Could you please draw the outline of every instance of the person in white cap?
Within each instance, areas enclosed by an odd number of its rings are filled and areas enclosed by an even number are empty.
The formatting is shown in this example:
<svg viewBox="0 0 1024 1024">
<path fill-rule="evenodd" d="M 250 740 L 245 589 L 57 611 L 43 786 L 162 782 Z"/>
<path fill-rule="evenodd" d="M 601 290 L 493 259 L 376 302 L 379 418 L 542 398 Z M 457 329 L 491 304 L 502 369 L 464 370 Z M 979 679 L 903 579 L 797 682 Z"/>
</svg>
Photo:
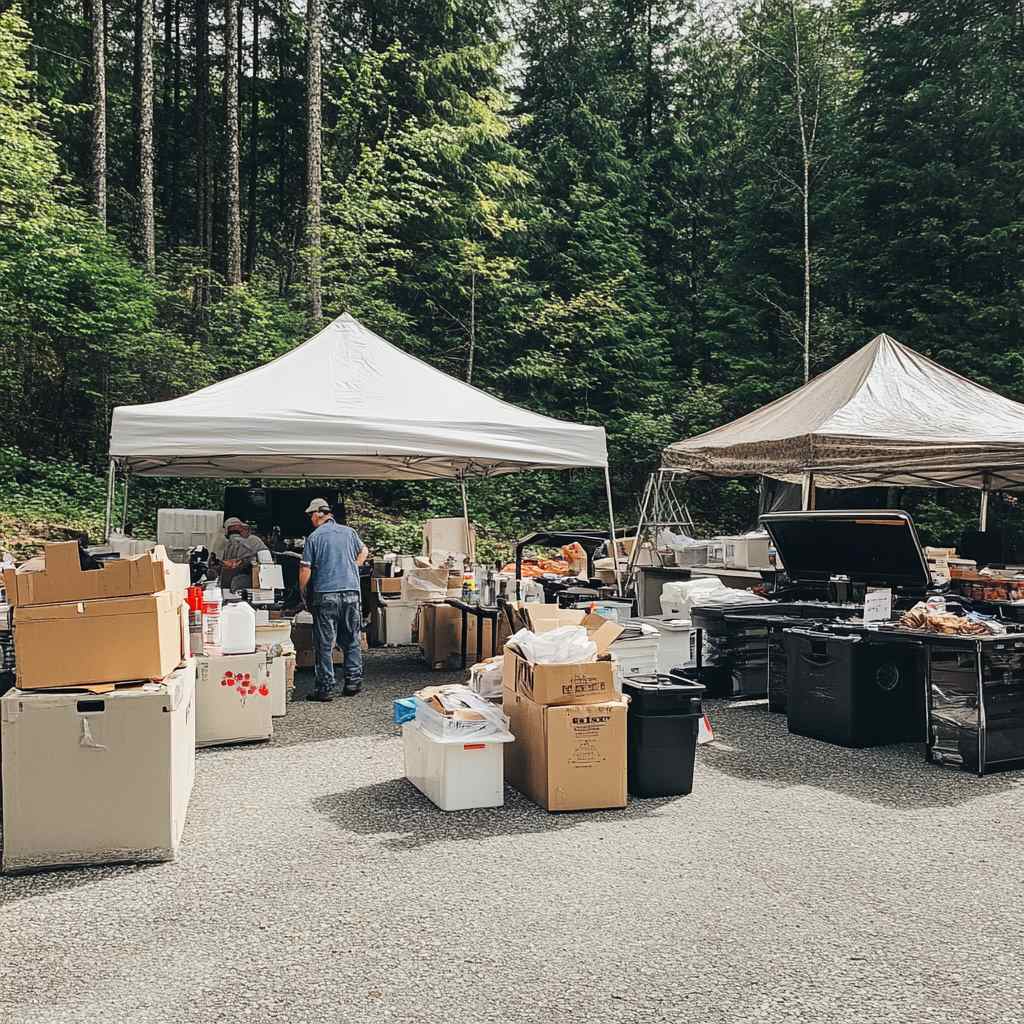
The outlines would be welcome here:
<svg viewBox="0 0 1024 1024">
<path fill-rule="evenodd" d="M 305 602 L 313 617 L 313 634 L 315 653 L 315 687 L 308 699 L 320 701 L 332 701 L 336 685 L 332 655 L 336 643 L 343 654 L 343 696 L 356 695 L 361 689 L 363 669 L 360 639 L 362 621 L 359 568 L 368 556 L 368 550 L 354 530 L 335 521 L 328 501 L 317 497 L 306 510 L 314 528 L 304 545 L 299 574 L 299 585 Z"/>
<path fill-rule="evenodd" d="M 250 589 L 252 585 L 251 567 L 257 560 L 257 551 L 266 549 L 264 542 L 256 535 L 252 533 L 250 526 L 237 517 L 230 517 L 224 521 L 223 527 L 227 540 L 222 556 L 221 587 L 234 590 Z"/>
</svg>

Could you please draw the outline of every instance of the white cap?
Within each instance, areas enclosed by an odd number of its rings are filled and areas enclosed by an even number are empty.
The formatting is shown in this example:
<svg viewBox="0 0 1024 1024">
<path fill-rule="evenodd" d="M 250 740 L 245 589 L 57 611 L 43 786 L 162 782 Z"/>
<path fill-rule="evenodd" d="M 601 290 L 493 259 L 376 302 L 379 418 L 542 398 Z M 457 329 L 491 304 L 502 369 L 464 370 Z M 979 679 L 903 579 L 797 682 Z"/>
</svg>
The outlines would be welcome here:
<svg viewBox="0 0 1024 1024">
<path fill-rule="evenodd" d="M 322 498 L 315 498 L 310 503 L 305 512 L 306 515 L 316 512 L 323 512 L 330 513 L 331 509 L 330 506 L 326 500 Z"/>
</svg>

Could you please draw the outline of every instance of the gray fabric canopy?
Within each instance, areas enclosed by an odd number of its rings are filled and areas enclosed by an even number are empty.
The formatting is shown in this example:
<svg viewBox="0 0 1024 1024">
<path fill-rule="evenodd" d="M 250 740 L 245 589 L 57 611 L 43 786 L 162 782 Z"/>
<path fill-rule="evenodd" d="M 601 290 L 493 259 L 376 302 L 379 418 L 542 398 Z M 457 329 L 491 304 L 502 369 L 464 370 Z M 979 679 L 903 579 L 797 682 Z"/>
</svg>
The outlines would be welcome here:
<svg viewBox="0 0 1024 1024">
<path fill-rule="evenodd" d="M 662 468 L 719 476 L 762 475 L 798 483 L 811 472 L 818 487 L 838 488 L 874 485 L 960 487 L 997 490 L 1024 490 L 1024 407 L 947 369 L 883 334 L 831 369 L 791 393 L 731 423 L 665 448 Z"/>
</svg>

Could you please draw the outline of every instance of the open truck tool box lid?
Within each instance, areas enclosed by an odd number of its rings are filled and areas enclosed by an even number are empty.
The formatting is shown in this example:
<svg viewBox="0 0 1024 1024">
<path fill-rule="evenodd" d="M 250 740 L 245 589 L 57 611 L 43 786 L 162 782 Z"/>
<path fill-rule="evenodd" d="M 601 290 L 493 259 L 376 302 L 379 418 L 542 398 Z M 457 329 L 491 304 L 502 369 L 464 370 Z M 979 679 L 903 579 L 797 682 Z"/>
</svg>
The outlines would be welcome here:
<svg viewBox="0 0 1024 1024">
<path fill-rule="evenodd" d="M 793 584 L 827 584 L 833 577 L 846 576 L 852 583 L 924 592 L 932 582 L 923 550 L 911 517 L 906 512 L 894 510 L 845 510 L 766 513 L 760 517 Z"/>
</svg>

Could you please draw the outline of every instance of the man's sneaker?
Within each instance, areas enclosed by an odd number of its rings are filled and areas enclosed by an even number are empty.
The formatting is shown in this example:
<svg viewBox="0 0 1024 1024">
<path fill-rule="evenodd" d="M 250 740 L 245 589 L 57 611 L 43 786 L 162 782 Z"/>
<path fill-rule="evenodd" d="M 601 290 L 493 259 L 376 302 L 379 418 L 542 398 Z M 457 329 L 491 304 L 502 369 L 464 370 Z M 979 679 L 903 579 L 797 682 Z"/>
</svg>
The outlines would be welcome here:
<svg viewBox="0 0 1024 1024">
<path fill-rule="evenodd" d="M 361 690 L 361 681 L 352 683 L 346 682 L 341 693 L 345 696 L 352 696 L 358 694 Z"/>
<path fill-rule="evenodd" d="M 333 695 L 332 693 L 319 690 L 313 690 L 307 695 L 306 699 L 307 701 L 320 702 L 324 703 L 333 701 Z"/>
</svg>

